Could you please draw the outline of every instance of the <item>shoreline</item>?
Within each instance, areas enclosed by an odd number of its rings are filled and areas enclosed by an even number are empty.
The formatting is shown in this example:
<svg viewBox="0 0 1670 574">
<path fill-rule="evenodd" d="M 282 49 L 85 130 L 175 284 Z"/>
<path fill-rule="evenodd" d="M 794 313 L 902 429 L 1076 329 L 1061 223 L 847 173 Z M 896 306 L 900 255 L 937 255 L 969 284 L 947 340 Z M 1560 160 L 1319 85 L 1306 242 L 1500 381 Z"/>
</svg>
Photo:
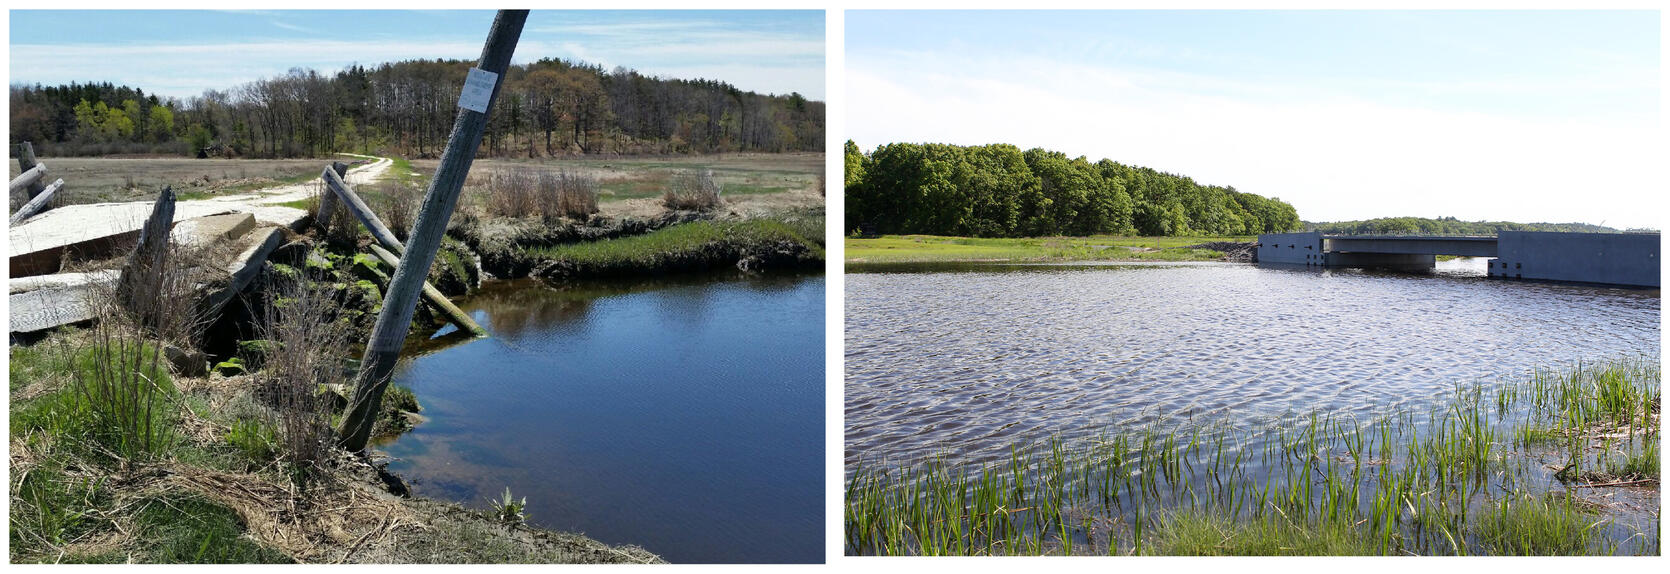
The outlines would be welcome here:
<svg viewBox="0 0 1670 574">
<path fill-rule="evenodd" d="M 1252 261 L 1251 251 L 1256 238 L 1106 236 L 1014 238 L 983 238 L 923 235 L 885 235 L 874 237 L 845 237 L 846 264 L 941 263 L 1047 263 L 1089 261 L 1122 262 Z"/>
</svg>

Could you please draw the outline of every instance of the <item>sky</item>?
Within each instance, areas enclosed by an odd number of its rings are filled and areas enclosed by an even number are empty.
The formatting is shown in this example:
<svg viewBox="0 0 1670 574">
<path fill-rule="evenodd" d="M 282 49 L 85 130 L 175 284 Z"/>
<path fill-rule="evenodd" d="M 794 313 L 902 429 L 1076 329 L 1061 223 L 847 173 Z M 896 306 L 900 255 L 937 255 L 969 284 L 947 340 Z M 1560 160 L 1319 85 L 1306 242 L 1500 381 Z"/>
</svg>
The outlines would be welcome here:
<svg viewBox="0 0 1670 574">
<path fill-rule="evenodd" d="M 846 137 L 866 150 L 890 142 L 1009 143 L 1153 168 L 1288 201 L 1310 222 L 1405 216 L 1544 222 L 1586 222 L 1618 227 L 1661 227 L 1667 152 L 1660 116 L 1660 15 L 1653 11 L 1251 11 L 951 12 L 847 11 L 845 18 Z"/>
<path fill-rule="evenodd" d="M 330 73 L 352 64 L 369 65 L 416 58 L 477 59 L 494 16 L 494 11 L 181 11 L 17 11 L 10 11 L 10 83 L 53 84 L 95 81 L 130 85 L 161 95 L 183 98 L 199 95 L 206 89 L 226 89 L 256 79 L 281 75 L 296 66 Z M 527 20 L 513 60 L 520 64 L 551 56 L 668 77 L 720 79 L 747 91 L 782 94 L 797 92 L 813 100 L 825 100 L 824 17 L 823 11 L 570 11 L 533 10 Z"/>
</svg>

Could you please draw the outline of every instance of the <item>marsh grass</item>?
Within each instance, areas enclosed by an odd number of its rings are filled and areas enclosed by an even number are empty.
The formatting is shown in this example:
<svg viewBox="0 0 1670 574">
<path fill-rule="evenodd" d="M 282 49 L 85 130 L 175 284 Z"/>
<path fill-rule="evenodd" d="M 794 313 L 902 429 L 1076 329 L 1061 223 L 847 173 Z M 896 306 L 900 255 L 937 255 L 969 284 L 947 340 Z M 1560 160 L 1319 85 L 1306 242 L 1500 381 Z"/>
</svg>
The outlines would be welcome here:
<svg viewBox="0 0 1670 574">
<path fill-rule="evenodd" d="M 672 226 L 643 235 L 530 249 L 530 256 L 544 261 L 542 276 L 552 278 L 617 276 L 650 272 L 693 271 L 734 266 L 745 257 L 764 261 L 761 266 L 802 267 L 821 264 L 824 252 L 820 242 L 806 236 L 811 231 L 821 232 L 821 218 L 802 218 L 789 220 L 759 219 L 729 222 L 700 221 Z"/>
<path fill-rule="evenodd" d="M 1657 550 L 1656 517 L 1649 532 L 1626 533 L 1561 488 L 1557 480 L 1580 486 L 1598 470 L 1631 468 L 1656 482 L 1658 423 L 1659 368 L 1655 359 L 1623 359 L 1536 373 L 1526 380 L 1503 384 L 1489 393 L 1483 384 L 1461 386 L 1432 407 L 1391 409 L 1369 420 L 1317 413 L 1245 428 L 1224 422 L 1155 422 L 1142 429 L 1108 429 L 1094 439 L 1070 442 L 1058 439 L 1010 449 L 1006 460 L 967 464 L 941 456 L 910 464 L 860 463 L 850 471 L 845 494 L 846 549 L 851 554 L 917 555 L 1066 554 L 1529 554 L 1613 553 L 1623 537 L 1645 537 L 1644 548 Z M 1527 428 L 1552 428 L 1552 445 L 1517 440 Z M 1588 449 L 1596 441 L 1609 445 L 1607 449 Z"/>
</svg>

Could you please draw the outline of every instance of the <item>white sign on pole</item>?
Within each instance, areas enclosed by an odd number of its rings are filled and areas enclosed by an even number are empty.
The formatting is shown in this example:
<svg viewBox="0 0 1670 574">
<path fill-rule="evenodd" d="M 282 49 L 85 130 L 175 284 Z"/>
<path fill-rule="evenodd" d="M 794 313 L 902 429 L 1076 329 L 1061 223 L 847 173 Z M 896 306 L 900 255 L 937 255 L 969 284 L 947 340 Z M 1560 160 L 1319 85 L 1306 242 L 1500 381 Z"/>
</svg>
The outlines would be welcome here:
<svg viewBox="0 0 1670 574">
<path fill-rule="evenodd" d="M 461 93 L 458 105 L 466 109 L 480 113 L 486 113 L 497 80 L 498 74 L 472 67 L 468 72 L 465 84 Z"/>
</svg>

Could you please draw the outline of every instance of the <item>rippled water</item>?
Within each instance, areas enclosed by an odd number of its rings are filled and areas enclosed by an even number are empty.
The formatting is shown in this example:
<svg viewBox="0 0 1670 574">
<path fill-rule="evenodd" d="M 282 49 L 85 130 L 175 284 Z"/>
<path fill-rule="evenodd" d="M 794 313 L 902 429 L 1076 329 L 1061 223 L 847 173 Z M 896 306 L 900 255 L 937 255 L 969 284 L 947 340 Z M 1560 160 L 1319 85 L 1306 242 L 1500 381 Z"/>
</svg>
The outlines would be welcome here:
<svg viewBox="0 0 1670 574">
<path fill-rule="evenodd" d="M 1481 262 L 1461 260 L 1427 276 L 1348 270 L 1312 270 L 1232 264 L 886 266 L 846 276 L 845 460 L 849 468 L 860 459 L 905 462 L 936 453 L 973 461 L 994 460 L 1011 446 L 1052 435 L 1077 436 L 1102 427 L 1140 425 L 1158 417 L 1265 417 L 1297 412 L 1368 412 L 1406 401 L 1428 401 L 1460 382 L 1522 374 L 1531 368 L 1626 355 L 1659 355 L 1660 292 L 1485 279 Z"/>
<path fill-rule="evenodd" d="M 482 508 L 508 486 L 517 498 L 526 496 L 533 524 L 583 534 L 608 543 L 639 545 L 673 562 L 822 562 L 824 534 L 824 282 L 821 276 L 726 278 L 708 276 L 655 282 L 617 283 L 557 291 L 526 280 L 492 285 L 461 303 L 493 336 L 414 357 L 396 373 L 396 382 L 414 390 L 428 420 L 383 448 L 396 459 L 390 469 L 412 482 L 414 493 Z"/>
</svg>

